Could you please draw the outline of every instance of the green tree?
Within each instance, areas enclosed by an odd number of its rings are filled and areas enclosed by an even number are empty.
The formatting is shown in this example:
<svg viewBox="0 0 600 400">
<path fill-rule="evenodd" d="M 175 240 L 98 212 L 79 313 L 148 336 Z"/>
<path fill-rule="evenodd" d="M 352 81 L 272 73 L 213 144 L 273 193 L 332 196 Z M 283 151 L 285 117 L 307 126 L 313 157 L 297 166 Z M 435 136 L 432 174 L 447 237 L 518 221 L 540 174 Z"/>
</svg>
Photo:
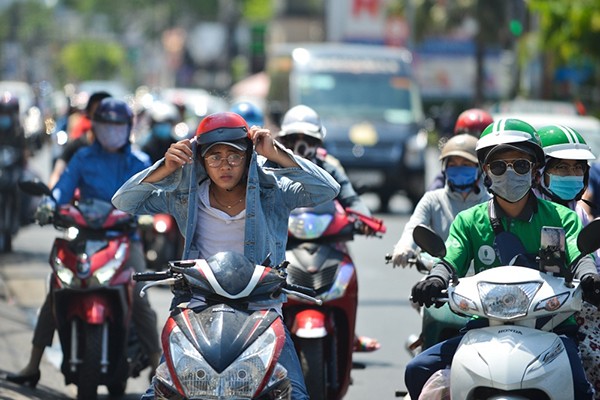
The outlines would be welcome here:
<svg viewBox="0 0 600 400">
<path fill-rule="evenodd" d="M 70 43 L 63 48 L 59 56 L 59 69 L 63 72 L 65 81 L 78 81 L 96 79 L 113 79 L 119 75 L 124 75 L 126 63 L 126 50 L 119 44 L 115 42 L 107 42 L 88 39 Z"/>
</svg>

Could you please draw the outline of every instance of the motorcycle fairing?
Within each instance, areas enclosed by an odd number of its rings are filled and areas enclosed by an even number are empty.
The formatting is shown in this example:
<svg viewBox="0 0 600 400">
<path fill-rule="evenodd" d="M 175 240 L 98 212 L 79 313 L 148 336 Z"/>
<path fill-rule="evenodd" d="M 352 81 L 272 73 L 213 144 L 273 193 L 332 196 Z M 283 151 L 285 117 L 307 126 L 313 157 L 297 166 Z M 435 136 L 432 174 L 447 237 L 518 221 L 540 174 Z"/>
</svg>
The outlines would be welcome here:
<svg viewBox="0 0 600 400">
<path fill-rule="evenodd" d="M 332 247 L 316 243 L 304 242 L 294 246 L 288 246 L 286 253 L 286 258 L 290 263 L 287 268 L 289 282 L 302 286 L 309 287 L 315 290 L 317 294 L 321 294 L 329 290 L 335 281 L 337 274 L 338 267 L 342 264 L 345 258 L 344 253 Z"/>
<path fill-rule="evenodd" d="M 207 308 L 199 312 L 187 309 L 170 317 L 186 337 L 202 355 L 215 371 L 220 373 L 226 368 L 259 336 L 275 322 L 279 319 L 279 315 L 274 310 L 248 311 L 237 310 L 224 304 L 218 304 Z M 163 334 L 163 345 L 169 334 L 173 326 L 165 327 Z"/>
<path fill-rule="evenodd" d="M 274 372 L 286 338 L 283 322 L 278 313 L 274 310 L 246 311 L 235 309 L 225 304 L 219 304 L 199 310 L 183 309 L 174 310 L 164 327 L 161 338 L 169 373 L 175 386 L 181 395 L 187 392 L 181 379 L 187 378 L 179 376 L 172 351 L 172 345 L 178 346 L 172 337 L 178 331 L 185 336 L 184 341 L 192 346 L 197 352 L 196 357 L 200 357 L 218 374 L 227 372 L 241 355 L 255 342 L 269 331 L 275 334 L 275 343 L 264 373 L 261 382 L 258 386 L 257 393 L 265 389 Z"/>
<path fill-rule="evenodd" d="M 452 398 L 470 398 L 469 394 L 476 386 L 493 388 L 506 391 L 541 388 L 548 385 L 541 382 L 556 382 L 546 394 L 549 398 L 556 399 L 572 398 L 573 386 L 568 356 L 560 338 L 555 334 L 516 325 L 503 325 L 470 330 L 466 332 L 454 356 L 451 368 L 451 382 L 461 382 L 461 385 L 451 385 Z"/>
</svg>

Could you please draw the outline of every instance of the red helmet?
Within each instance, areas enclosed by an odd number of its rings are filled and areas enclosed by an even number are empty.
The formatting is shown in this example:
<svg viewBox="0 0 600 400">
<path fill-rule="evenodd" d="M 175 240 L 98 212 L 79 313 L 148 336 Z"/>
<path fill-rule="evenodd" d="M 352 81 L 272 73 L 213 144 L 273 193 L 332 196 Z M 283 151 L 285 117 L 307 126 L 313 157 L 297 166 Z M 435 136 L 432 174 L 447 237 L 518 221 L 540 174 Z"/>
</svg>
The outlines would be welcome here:
<svg viewBox="0 0 600 400">
<path fill-rule="evenodd" d="M 454 133 L 456 135 L 465 133 L 470 134 L 478 138 L 483 130 L 493 122 L 493 117 L 487 112 L 481 109 L 474 108 L 472 109 L 468 109 L 462 112 L 458 117 L 455 124 Z"/>
<path fill-rule="evenodd" d="M 250 131 L 246 121 L 239 115 L 233 112 L 220 112 L 206 116 L 199 124 L 195 135 L 199 144 L 204 145 L 219 142 L 228 142 L 246 138 L 250 139 Z"/>
</svg>

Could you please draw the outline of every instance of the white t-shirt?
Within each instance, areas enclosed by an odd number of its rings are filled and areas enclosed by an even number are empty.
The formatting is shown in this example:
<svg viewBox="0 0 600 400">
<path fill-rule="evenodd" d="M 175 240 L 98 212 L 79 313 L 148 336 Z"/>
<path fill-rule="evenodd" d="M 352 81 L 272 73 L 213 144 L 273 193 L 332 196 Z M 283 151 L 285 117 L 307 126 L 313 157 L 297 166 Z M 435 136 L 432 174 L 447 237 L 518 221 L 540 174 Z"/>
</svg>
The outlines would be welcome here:
<svg viewBox="0 0 600 400">
<path fill-rule="evenodd" d="M 234 251 L 244 255 L 245 217 L 246 213 L 245 209 L 235 216 L 232 216 L 218 209 L 211 207 L 209 197 L 210 180 L 206 179 L 200 186 L 198 192 L 198 197 L 197 228 L 194 234 L 194 242 L 199 250 L 199 258 L 207 258 L 216 253 L 222 251 Z"/>
</svg>

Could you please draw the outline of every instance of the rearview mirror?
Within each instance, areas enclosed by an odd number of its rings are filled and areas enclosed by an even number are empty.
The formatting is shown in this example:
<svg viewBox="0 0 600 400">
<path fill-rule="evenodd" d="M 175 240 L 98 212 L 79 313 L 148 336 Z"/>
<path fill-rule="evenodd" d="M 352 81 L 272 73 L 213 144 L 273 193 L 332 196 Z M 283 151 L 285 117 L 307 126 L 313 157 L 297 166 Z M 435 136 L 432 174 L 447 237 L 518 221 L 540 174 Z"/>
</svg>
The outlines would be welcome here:
<svg viewBox="0 0 600 400">
<path fill-rule="evenodd" d="M 590 254 L 597 250 L 600 246 L 600 219 L 595 219 L 583 228 L 579 234 L 577 240 L 577 246 L 579 250 L 582 254 Z"/>
<path fill-rule="evenodd" d="M 31 195 L 38 196 L 46 195 L 47 196 L 51 196 L 51 191 L 49 187 L 44 183 L 38 179 L 33 180 L 25 181 L 19 181 L 18 184 L 19 188 L 24 192 Z"/>
<path fill-rule="evenodd" d="M 413 233 L 413 239 L 418 246 L 423 250 L 429 254 L 436 257 L 441 258 L 445 257 L 446 253 L 446 249 L 444 241 L 438 234 L 425 225 L 419 224 L 414 228 Z"/>
</svg>

